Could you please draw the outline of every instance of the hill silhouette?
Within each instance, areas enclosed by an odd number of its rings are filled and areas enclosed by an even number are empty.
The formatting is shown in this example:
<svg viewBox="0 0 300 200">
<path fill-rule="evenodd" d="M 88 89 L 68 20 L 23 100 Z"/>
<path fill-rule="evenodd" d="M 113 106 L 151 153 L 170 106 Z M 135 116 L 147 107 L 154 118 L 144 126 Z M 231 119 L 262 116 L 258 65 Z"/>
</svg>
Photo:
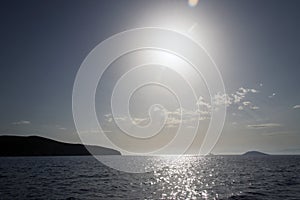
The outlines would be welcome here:
<svg viewBox="0 0 300 200">
<path fill-rule="evenodd" d="M 246 156 L 267 156 L 268 154 L 257 151 L 249 151 L 243 154 L 241 155 Z"/>
<path fill-rule="evenodd" d="M 74 144 L 61 142 L 50 139 L 37 136 L 0 136 L 0 156 L 64 156 L 87 155 L 91 155 L 84 145 L 80 144 Z M 89 150 L 90 148 L 95 155 L 121 155 L 120 152 L 112 149 L 98 146 L 88 146 Z"/>
</svg>

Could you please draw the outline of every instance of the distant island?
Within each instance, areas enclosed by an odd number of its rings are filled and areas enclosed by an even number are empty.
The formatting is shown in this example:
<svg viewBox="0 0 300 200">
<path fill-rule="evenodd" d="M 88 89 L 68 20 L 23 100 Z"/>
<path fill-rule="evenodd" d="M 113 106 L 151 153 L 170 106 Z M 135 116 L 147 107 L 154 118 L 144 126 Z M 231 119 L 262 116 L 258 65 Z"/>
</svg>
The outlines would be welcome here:
<svg viewBox="0 0 300 200">
<path fill-rule="evenodd" d="M 244 156 L 268 156 L 269 154 L 264 153 L 257 151 L 249 151 L 241 155 Z"/>
<path fill-rule="evenodd" d="M 50 139 L 37 136 L 0 136 L 0 157 L 9 156 L 76 156 L 91 155 L 84 145 L 80 144 L 74 144 L 61 142 Z M 92 150 L 95 155 L 121 155 L 120 152 L 112 149 L 98 146 L 88 146 L 88 148 Z"/>
</svg>

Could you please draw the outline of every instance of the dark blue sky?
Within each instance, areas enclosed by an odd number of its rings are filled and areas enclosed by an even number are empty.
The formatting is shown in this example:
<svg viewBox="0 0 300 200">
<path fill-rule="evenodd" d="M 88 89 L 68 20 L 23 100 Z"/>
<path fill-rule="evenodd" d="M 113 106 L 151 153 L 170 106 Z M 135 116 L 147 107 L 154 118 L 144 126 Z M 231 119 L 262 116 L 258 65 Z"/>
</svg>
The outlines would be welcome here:
<svg viewBox="0 0 300 200">
<path fill-rule="evenodd" d="M 224 0 L 220 1 L 212 0 L 201 0 L 195 8 L 188 7 L 187 1 L 146 1 L 134 0 L 118 1 L 114 0 L 104 1 L 52 1 L 2 1 L 0 8 L 1 29 L 0 34 L 1 46 L 0 63 L 1 67 L 0 80 L 1 97 L 0 102 L 0 134 L 18 134 L 22 135 L 35 134 L 66 141 L 78 141 L 72 117 L 72 89 L 76 74 L 82 62 L 89 52 L 99 43 L 112 35 L 128 29 L 149 26 L 160 26 L 161 21 L 168 22 L 182 17 L 187 25 L 187 29 L 196 23 L 195 34 L 199 35 L 204 45 L 213 57 L 218 65 L 223 77 L 227 92 L 232 95 L 241 87 L 259 90 L 257 94 L 250 94 L 247 98 L 260 109 L 245 111 L 233 106 L 228 109 L 228 116 L 223 135 L 216 151 L 223 152 L 235 152 L 244 151 L 243 147 L 275 152 L 300 152 L 300 128 L 299 124 L 300 116 L 300 109 L 296 107 L 300 104 L 299 81 L 300 67 L 300 2 L 296 0 L 283 1 L 271 0 Z M 232 143 L 237 134 L 239 138 Z M 256 128 L 260 125 L 265 128 Z"/>
</svg>

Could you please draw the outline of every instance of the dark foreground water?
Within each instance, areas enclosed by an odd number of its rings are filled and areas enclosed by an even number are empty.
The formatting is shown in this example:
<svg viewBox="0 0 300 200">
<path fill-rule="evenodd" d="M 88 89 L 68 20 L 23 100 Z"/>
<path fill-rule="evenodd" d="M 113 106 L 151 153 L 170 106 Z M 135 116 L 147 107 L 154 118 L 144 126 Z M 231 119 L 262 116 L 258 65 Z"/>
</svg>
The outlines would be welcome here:
<svg viewBox="0 0 300 200">
<path fill-rule="evenodd" d="M 226 156 L 208 157 L 196 157 L 186 156 L 175 162 L 170 162 L 167 167 L 157 171 L 141 174 L 133 174 L 121 172 L 107 167 L 100 163 L 92 157 L 43 157 L 21 158 L 0 158 L 0 199 L 252 199 L 300 199 L 300 156 L 279 156 L 257 157 Z M 156 165 L 163 160 L 155 157 L 146 158 Z M 123 157 L 125 162 L 135 160 L 131 157 Z"/>
</svg>

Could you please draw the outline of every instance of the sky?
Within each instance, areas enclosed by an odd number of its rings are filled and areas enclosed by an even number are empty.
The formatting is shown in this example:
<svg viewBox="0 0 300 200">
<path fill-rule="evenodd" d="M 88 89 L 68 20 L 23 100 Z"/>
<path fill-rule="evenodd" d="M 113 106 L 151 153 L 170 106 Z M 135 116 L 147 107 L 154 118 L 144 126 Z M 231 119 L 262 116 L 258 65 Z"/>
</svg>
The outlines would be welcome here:
<svg viewBox="0 0 300 200">
<path fill-rule="evenodd" d="M 84 59 L 98 44 L 113 35 L 130 29 L 148 27 L 157 27 L 170 29 L 185 33 L 203 45 L 216 63 L 224 81 L 226 93 L 219 96 L 214 96 L 215 103 L 225 105 L 227 109 L 225 125 L 218 141 L 212 152 L 218 154 L 234 154 L 252 150 L 257 150 L 277 154 L 300 154 L 300 95 L 299 91 L 300 57 L 300 14 L 298 10 L 300 3 L 296 0 L 285 1 L 273 0 L 225 0 L 221 1 L 211 0 L 200 0 L 197 4 L 192 6 L 186 1 L 150 1 L 130 0 L 122 1 L 112 0 L 102 1 L 3 1 L 0 10 L 1 31 L 0 36 L 1 43 L 0 104 L 0 135 L 37 135 L 67 142 L 81 142 L 75 127 L 72 111 L 72 93 L 76 75 Z M 147 124 L 149 119 L 148 110 L 153 104 L 161 104 L 166 107 L 152 107 L 154 111 L 166 111 L 169 115 L 163 137 L 147 145 L 135 146 L 120 135 L 114 120 L 128 123 L 121 115 L 113 120 L 109 106 L 112 90 L 119 79 L 129 68 L 124 67 L 124 63 L 134 63 L 137 58 L 141 61 L 151 55 L 156 57 L 156 52 L 148 51 L 131 53 L 128 57 L 119 59 L 110 66 L 99 83 L 95 99 L 98 119 L 108 137 L 123 147 L 133 151 L 151 150 L 161 146 L 172 137 L 178 123 L 178 109 L 175 98 L 158 85 L 146 86 L 135 93 L 129 105 L 134 122 L 143 125 Z M 199 134 L 187 153 L 195 153 L 201 142 L 211 118 L 210 110 L 212 103 L 207 98 L 208 92 L 203 80 L 194 83 L 197 91 L 203 98 L 198 97 L 197 102 L 202 108 Z M 132 77 L 146 79 L 151 76 L 159 77 L 180 90 L 184 83 L 176 82 L 178 74 L 160 66 L 150 66 L 142 76 L 136 75 Z M 186 126 L 192 126 L 194 114 L 185 109 L 183 119 Z M 179 143 L 167 153 L 173 153 L 182 147 Z M 102 143 L 100 138 L 100 145 L 109 146 L 106 142 Z M 115 104 L 122 105 L 122 98 Z M 89 143 L 95 144 L 92 137 Z M 182 66 L 179 61 L 175 65 Z M 96 131 L 92 128 L 86 131 Z"/>
</svg>

